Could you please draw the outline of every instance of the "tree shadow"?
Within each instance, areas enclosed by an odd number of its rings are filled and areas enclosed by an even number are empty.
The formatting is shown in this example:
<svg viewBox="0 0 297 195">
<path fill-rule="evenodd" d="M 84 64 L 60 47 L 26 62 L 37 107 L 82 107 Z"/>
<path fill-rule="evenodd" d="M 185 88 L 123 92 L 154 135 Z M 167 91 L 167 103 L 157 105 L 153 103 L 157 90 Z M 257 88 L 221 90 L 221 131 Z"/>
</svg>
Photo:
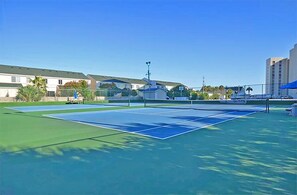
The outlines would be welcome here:
<svg viewBox="0 0 297 195">
<path fill-rule="evenodd" d="M 251 194 L 255 193 L 264 194 L 296 194 L 297 160 L 296 141 L 296 119 L 286 116 L 279 112 L 273 112 L 268 115 L 263 113 L 256 114 L 252 117 L 235 120 L 231 123 L 223 123 L 217 126 L 220 131 L 211 131 L 204 129 L 166 140 L 150 139 L 120 132 L 104 136 L 92 137 L 74 142 L 26 150 L 20 153 L 0 153 L 0 160 L 0 194 L 37 194 L 58 194 L 184 194 Z M 49 149 L 56 147 L 58 152 L 51 155 L 39 151 Z M 138 126 L 143 124 L 133 123 L 133 129 Z M 121 144 L 119 137 L 126 141 Z"/>
</svg>

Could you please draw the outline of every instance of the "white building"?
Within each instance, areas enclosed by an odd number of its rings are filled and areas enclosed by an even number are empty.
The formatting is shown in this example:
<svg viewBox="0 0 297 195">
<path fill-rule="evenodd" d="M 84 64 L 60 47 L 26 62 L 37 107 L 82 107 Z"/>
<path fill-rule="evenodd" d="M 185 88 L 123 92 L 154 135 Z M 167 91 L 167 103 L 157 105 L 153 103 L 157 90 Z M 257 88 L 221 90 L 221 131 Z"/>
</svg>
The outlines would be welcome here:
<svg viewBox="0 0 297 195">
<path fill-rule="evenodd" d="M 296 99 L 297 99 L 297 89 L 280 89 L 280 86 L 284 85 L 290 82 L 296 81 L 297 79 L 297 44 L 295 44 L 293 49 L 290 50 L 289 54 L 289 58 L 277 57 L 270 58 L 266 60 L 266 94 L 268 95 L 272 95 L 273 97 L 280 98 L 286 96 L 290 96 Z"/>
<path fill-rule="evenodd" d="M 139 91 L 139 95 L 145 99 L 146 100 L 166 100 L 167 98 L 167 90 L 165 90 L 161 88 L 147 88 L 145 89 L 140 89 Z"/>
<path fill-rule="evenodd" d="M 297 44 L 295 44 L 293 49 L 290 50 L 289 59 L 290 59 L 289 68 L 289 77 L 288 81 L 291 82 L 296 81 L 297 79 Z M 294 98 L 296 98 L 297 100 L 297 89 L 289 89 L 288 92 L 288 94 Z"/>
<path fill-rule="evenodd" d="M 22 86 L 21 84 L 15 83 L 0 83 L 0 97 L 8 97 L 6 98 L 12 97 L 16 97 L 18 88 Z"/>
<path fill-rule="evenodd" d="M 109 84 L 114 83 L 119 89 L 128 88 L 134 90 L 144 88 L 147 83 L 145 80 L 141 79 L 126 78 L 122 77 L 107 76 L 99 75 L 95 75 L 89 74 L 88 76 L 91 81 L 91 87 L 93 90 L 97 90 L 102 84 L 109 83 Z M 164 81 L 155 81 L 157 85 L 162 86 L 164 86 L 169 90 L 178 85 L 181 85 L 181 83 Z"/>
<path fill-rule="evenodd" d="M 289 95 L 288 94 L 288 90 L 281 90 L 280 87 L 281 86 L 288 83 L 289 79 L 289 59 L 287 58 L 278 57 L 274 57 L 266 60 L 266 94 L 268 94 L 272 95 L 272 97 L 278 98 Z"/>
<path fill-rule="evenodd" d="M 3 65 L 0 64 L 0 87 L 0 97 L 15 97 L 18 89 L 21 86 L 25 86 L 30 84 L 31 79 L 35 79 L 35 76 L 40 76 L 45 79 L 46 79 L 48 96 L 55 96 L 56 90 L 58 85 L 62 85 L 68 82 L 73 81 L 86 80 L 88 84 L 92 81 L 82 73 L 78 72 L 73 72 L 56 70 L 46 69 L 32 68 L 19 66 Z"/>
</svg>

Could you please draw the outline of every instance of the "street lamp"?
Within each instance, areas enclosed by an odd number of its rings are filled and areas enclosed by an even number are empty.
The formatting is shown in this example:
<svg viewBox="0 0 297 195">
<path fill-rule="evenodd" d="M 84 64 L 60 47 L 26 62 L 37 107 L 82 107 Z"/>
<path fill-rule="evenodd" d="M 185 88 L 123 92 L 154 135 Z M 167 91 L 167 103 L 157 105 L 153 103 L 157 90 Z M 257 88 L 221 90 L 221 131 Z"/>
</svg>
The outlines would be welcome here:
<svg viewBox="0 0 297 195">
<path fill-rule="evenodd" d="M 149 61 L 147 61 L 146 64 L 148 67 L 147 74 L 146 74 L 148 77 L 148 88 L 149 86 L 148 91 L 148 99 L 150 99 L 150 92 L 151 88 L 150 90 L 151 86 L 150 75 L 151 75 L 150 70 L 150 66 L 151 62 Z M 144 92 L 144 103 L 146 107 L 146 99 L 145 90 Z M 145 87 L 144 89 L 146 90 Z"/>
<path fill-rule="evenodd" d="M 150 70 L 150 66 L 151 62 L 149 60 L 148 62 L 146 62 L 147 67 L 148 65 L 148 72 L 147 73 L 149 83 L 150 81 L 150 74 L 151 76 Z"/>
</svg>

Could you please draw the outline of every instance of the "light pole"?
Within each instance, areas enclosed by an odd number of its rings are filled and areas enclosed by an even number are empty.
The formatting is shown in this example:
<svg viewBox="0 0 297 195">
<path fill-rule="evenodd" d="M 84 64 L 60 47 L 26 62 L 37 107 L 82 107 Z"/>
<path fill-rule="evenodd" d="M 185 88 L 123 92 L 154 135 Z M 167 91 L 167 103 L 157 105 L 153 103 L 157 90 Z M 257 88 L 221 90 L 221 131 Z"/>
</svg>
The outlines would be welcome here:
<svg viewBox="0 0 297 195">
<path fill-rule="evenodd" d="M 148 65 L 148 70 L 146 75 L 148 76 L 148 81 L 150 82 L 150 74 L 151 76 L 150 70 L 150 66 L 151 62 L 149 61 L 147 62 L 146 63 L 147 67 Z M 151 83 L 149 83 L 149 84 L 150 84 Z"/>
<path fill-rule="evenodd" d="M 149 61 L 147 61 L 146 64 L 148 67 L 147 74 L 146 74 L 148 77 L 148 83 L 149 87 L 148 91 L 148 95 L 150 98 L 150 90 L 151 86 L 150 75 L 151 75 L 150 70 L 150 66 L 151 62 Z M 145 91 L 144 92 L 144 97 L 145 107 L 146 105 L 146 100 L 145 102 L 146 98 Z M 150 99 L 149 97 L 148 99 Z"/>
</svg>

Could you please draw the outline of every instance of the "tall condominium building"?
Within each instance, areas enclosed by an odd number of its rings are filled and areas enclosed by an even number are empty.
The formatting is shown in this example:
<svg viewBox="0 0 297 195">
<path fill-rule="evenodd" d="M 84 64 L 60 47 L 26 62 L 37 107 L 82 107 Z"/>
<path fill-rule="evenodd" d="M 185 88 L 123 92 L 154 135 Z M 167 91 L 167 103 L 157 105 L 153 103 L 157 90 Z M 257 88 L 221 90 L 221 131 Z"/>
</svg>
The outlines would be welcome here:
<svg viewBox="0 0 297 195">
<path fill-rule="evenodd" d="M 295 44 L 293 49 L 290 50 L 289 59 L 290 59 L 289 70 L 289 82 L 292 82 L 297 80 L 297 44 Z M 297 89 L 289 89 L 288 92 L 289 95 L 295 98 L 297 98 Z"/>
<path fill-rule="evenodd" d="M 266 94 L 270 94 L 274 96 L 275 97 L 287 96 L 288 95 L 296 99 L 297 99 L 297 89 L 280 89 L 280 86 L 297 80 L 297 44 L 295 44 L 293 49 L 290 50 L 289 58 L 277 57 L 270 58 L 266 60 L 266 89 L 265 87 Z"/>
<path fill-rule="evenodd" d="M 282 90 L 281 91 L 280 86 L 288 83 L 289 79 L 289 59 L 287 58 L 278 57 L 274 57 L 266 60 L 266 94 L 270 94 L 275 97 L 279 97 L 288 95 L 288 90 Z"/>
</svg>

